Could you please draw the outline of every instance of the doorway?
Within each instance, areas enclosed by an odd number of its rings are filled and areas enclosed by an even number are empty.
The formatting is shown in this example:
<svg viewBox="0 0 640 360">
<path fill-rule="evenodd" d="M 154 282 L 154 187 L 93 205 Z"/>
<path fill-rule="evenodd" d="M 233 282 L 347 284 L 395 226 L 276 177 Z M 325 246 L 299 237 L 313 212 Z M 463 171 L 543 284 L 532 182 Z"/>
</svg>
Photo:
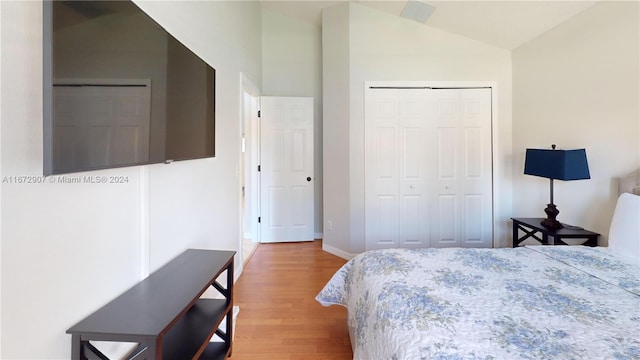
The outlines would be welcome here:
<svg viewBox="0 0 640 360">
<path fill-rule="evenodd" d="M 241 184 L 241 197 L 240 201 L 241 217 L 240 241 L 238 247 L 243 264 L 248 261 L 260 242 L 260 234 L 258 226 L 259 200 L 259 182 L 257 170 L 259 159 L 259 124 L 258 113 L 260 106 L 260 94 L 257 88 L 246 76 L 242 75 L 241 83 L 242 87 L 241 102 L 242 102 L 241 115 L 241 150 L 239 175 Z"/>
<path fill-rule="evenodd" d="M 241 144 L 238 175 L 240 179 L 240 234 L 238 246 L 239 256 L 244 264 L 250 257 L 261 242 L 314 241 L 314 236 L 314 140 L 313 97 L 261 97 L 258 88 L 242 74 L 241 79 L 241 119 L 240 124 Z"/>
</svg>

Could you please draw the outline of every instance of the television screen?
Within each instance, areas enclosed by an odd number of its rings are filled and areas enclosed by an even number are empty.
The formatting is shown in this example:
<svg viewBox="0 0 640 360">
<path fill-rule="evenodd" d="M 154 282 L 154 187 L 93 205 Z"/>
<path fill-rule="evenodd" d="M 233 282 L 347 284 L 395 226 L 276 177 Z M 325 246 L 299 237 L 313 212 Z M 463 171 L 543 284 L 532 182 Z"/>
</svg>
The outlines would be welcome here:
<svg viewBox="0 0 640 360">
<path fill-rule="evenodd" d="M 44 1 L 44 174 L 49 175 L 117 167 L 210 157 L 214 157 L 215 123 L 215 70 L 161 27 L 131 1 Z"/>
</svg>

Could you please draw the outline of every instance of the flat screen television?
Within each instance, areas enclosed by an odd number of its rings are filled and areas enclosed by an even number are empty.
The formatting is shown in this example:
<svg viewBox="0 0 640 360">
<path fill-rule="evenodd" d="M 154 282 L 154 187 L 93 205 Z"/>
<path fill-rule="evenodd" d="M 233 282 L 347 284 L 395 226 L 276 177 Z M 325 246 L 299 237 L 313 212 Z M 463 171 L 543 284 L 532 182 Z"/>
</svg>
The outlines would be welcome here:
<svg viewBox="0 0 640 360">
<path fill-rule="evenodd" d="M 215 155 L 215 70 L 160 26 L 131 1 L 43 1 L 44 44 L 44 175 L 60 174 L 119 167 L 212 157 Z"/>
</svg>

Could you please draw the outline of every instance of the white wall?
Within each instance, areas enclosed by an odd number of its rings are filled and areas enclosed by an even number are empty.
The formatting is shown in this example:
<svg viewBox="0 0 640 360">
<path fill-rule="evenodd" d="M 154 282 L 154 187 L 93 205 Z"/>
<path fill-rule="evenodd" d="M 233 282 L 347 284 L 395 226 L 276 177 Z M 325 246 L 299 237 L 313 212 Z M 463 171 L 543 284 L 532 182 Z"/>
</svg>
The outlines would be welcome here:
<svg viewBox="0 0 640 360">
<path fill-rule="evenodd" d="M 134 167 L 79 174 L 84 175 L 124 176 L 130 181 L 125 184 L 66 184 L 57 181 L 74 179 L 75 175 L 46 178 L 43 184 L 17 184 L 17 176 L 29 176 L 36 180 L 42 173 L 42 4 L 38 2 L 1 1 L 0 6 L 1 85 L 0 122 L 0 173 L 5 181 L 0 185 L 1 311 L 1 359 L 62 359 L 70 357 L 70 336 L 64 333 L 67 328 L 135 283 L 146 269 L 153 271 L 187 247 L 237 249 L 239 237 L 239 181 L 237 174 L 239 163 L 240 71 L 261 80 L 260 9 L 258 2 L 179 2 L 143 2 L 139 5 L 178 38 L 217 69 L 216 158 L 142 167 Z"/>
<path fill-rule="evenodd" d="M 350 6 L 346 3 L 324 9 L 322 16 L 323 84 L 323 170 L 324 177 L 323 188 L 323 248 L 337 254 L 347 255 L 352 252 L 350 242 L 350 190 L 349 183 L 350 169 L 349 142 L 350 100 L 350 66 L 349 59 L 350 45 L 349 14 Z"/>
<path fill-rule="evenodd" d="M 264 96 L 301 96 L 314 98 L 314 203 L 315 233 L 319 235 L 322 231 L 322 183 L 323 179 L 322 166 L 322 48 L 321 40 L 322 35 L 320 26 L 293 18 L 264 9 L 262 13 L 262 62 L 263 70 L 262 87 Z"/>
<path fill-rule="evenodd" d="M 556 181 L 554 202 L 558 205 L 560 221 L 584 227 L 602 234 L 600 244 L 606 244 L 606 238 L 617 195 L 615 178 L 640 168 L 640 29 L 638 2 L 600 2 L 575 17 L 513 51 L 514 106 L 513 144 L 514 152 L 514 215 L 521 217 L 544 217 L 543 211 L 549 198 L 549 180 L 523 175 L 525 148 L 549 148 L 553 142 L 563 149 L 586 148 L 592 179 L 568 182 Z"/>
<path fill-rule="evenodd" d="M 138 4 L 178 39 L 198 54 L 216 69 L 216 157 L 212 159 L 181 162 L 174 163 L 169 166 L 158 165 L 149 167 L 150 185 L 150 210 L 151 270 L 167 261 L 183 247 L 213 247 L 221 249 L 236 249 L 240 235 L 240 169 L 241 89 L 240 72 L 244 73 L 252 79 L 261 79 L 261 58 L 260 33 L 261 29 L 260 6 L 255 2 L 245 1 L 181 2 L 143 1 Z"/>
<path fill-rule="evenodd" d="M 349 38 L 349 121 L 331 122 L 325 129 L 325 133 L 349 133 L 349 157 L 339 154 L 329 157 L 325 149 L 325 174 L 335 169 L 349 169 L 349 181 L 345 183 L 332 183 L 332 189 L 325 185 L 325 198 L 331 197 L 334 205 L 328 209 L 325 202 L 325 221 L 338 219 L 349 221 L 349 233 L 325 231 L 325 240 L 330 246 L 352 253 L 364 251 L 364 81 L 411 81 L 491 81 L 497 83 L 497 107 L 494 111 L 494 151 L 498 153 L 494 166 L 497 171 L 498 205 L 494 210 L 499 224 L 494 236 L 498 247 L 509 245 L 509 219 L 511 212 L 511 65 L 510 52 L 391 15 L 357 4 L 350 4 L 348 9 L 341 10 L 348 13 L 348 32 L 341 36 Z M 345 26 L 339 23 L 323 21 L 323 32 L 336 32 L 331 28 Z M 349 217 L 343 218 L 331 211 L 337 208 L 349 208 Z M 325 109 L 334 107 L 335 98 L 325 99 Z M 324 76 L 331 76 L 325 64 Z M 335 88 L 325 88 L 325 93 L 335 91 Z"/>
<path fill-rule="evenodd" d="M 1 276 L 2 264 L 2 244 L 1 240 L 2 228 L 2 195 L 1 184 L 0 186 L 0 358 L 2 355 L 2 310 L 2 280 Z M 3 26 L 2 15 L 2 6 L 0 6 L 0 53 L 1 55 L 2 43 Z M 2 62 L 3 64 L 2 56 L 0 56 L 0 100 L 2 97 L 2 85 L 3 81 L 2 76 Z M 2 127 L 1 125 L 3 117 L 2 114 L 2 101 L 0 101 L 0 140 L 2 136 Z M 3 174 L 2 167 L 2 148 L 0 145 L 0 180 Z"/>
</svg>

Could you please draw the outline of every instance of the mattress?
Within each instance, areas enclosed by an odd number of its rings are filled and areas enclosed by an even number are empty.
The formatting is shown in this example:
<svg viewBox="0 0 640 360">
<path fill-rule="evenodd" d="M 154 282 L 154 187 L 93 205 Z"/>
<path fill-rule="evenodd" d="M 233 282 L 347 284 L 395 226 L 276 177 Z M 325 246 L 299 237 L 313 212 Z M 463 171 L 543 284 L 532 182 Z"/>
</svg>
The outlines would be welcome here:
<svg viewBox="0 0 640 360">
<path fill-rule="evenodd" d="M 514 249 L 394 249 L 369 251 L 355 257 L 339 269 L 316 298 L 322 305 L 342 305 L 348 309 L 348 322 L 355 359 L 625 359 L 640 359 L 640 267 L 606 249 L 577 246 L 528 246 Z"/>
</svg>

